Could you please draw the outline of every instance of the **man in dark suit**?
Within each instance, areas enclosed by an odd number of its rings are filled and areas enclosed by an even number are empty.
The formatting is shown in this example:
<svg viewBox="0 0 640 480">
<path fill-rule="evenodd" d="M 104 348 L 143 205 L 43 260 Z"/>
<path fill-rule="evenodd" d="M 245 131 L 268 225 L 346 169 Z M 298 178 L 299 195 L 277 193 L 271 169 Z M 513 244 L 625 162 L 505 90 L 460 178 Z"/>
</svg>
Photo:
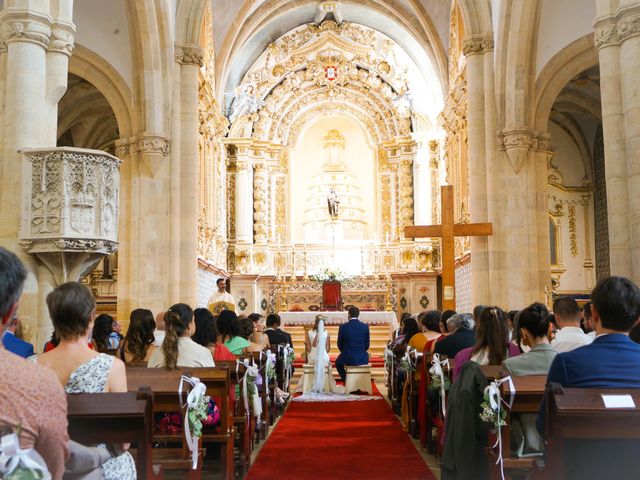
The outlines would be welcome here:
<svg viewBox="0 0 640 480">
<path fill-rule="evenodd" d="M 288 344 L 293 347 L 292 339 L 290 334 L 280 329 L 281 321 L 279 315 L 275 314 L 269 314 L 266 319 L 266 328 L 264 333 L 268 335 L 270 345 L 284 345 Z"/>
<path fill-rule="evenodd" d="M 15 336 L 15 331 L 17 320 L 14 319 L 3 335 L 2 340 L 3 345 L 6 350 L 24 358 L 27 358 L 34 355 L 34 350 L 33 345 Z"/>
<path fill-rule="evenodd" d="M 628 279 L 621 277 L 611 277 L 600 280 L 591 293 L 592 307 L 592 321 L 597 335 L 592 343 L 557 355 L 551 365 L 548 376 L 548 382 L 558 383 L 564 387 L 579 388 L 640 388 L 640 345 L 629 339 L 627 333 L 640 316 L 640 289 Z M 612 440 L 605 440 L 565 449 L 566 456 L 567 478 L 628 478 L 632 468 L 638 467 L 637 442 L 620 442 Z M 539 410 L 537 426 L 543 437 L 545 432 L 546 412 L 546 397 Z M 622 469 L 615 473 L 610 470 L 615 466 Z"/>
<path fill-rule="evenodd" d="M 356 366 L 368 364 L 369 359 L 368 355 L 368 351 L 370 344 L 370 336 L 369 327 L 358 319 L 360 312 L 358 308 L 351 306 L 348 311 L 349 321 L 339 326 L 337 344 L 341 353 L 336 360 L 335 366 L 343 382 L 346 378 L 345 366 Z"/>
</svg>

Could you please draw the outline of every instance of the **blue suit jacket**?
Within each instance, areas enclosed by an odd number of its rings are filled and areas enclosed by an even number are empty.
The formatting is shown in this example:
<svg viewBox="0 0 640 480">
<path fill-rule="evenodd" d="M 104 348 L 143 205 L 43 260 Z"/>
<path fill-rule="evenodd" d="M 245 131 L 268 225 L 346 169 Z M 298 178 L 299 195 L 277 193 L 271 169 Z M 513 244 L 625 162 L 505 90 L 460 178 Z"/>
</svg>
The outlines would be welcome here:
<svg viewBox="0 0 640 480">
<path fill-rule="evenodd" d="M 557 355 L 551 365 L 548 375 L 548 382 L 560 383 L 563 387 L 584 388 L 640 388 L 640 346 L 623 334 L 609 334 L 595 338 L 591 344 L 566 352 Z M 544 435 L 546 410 L 546 396 L 539 410 L 537 425 L 538 430 Z"/>
<path fill-rule="evenodd" d="M 367 353 L 370 343 L 370 336 L 369 327 L 357 319 L 353 318 L 346 323 L 342 324 L 339 328 L 337 344 L 340 351 L 341 352 L 336 363 L 344 365 L 366 365 L 369 359 Z"/>
<path fill-rule="evenodd" d="M 5 332 L 2 338 L 3 345 L 6 350 L 24 358 L 27 358 L 34 355 L 34 350 L 33 345 L 18 338 L 10 332 Z"/>
</svg>

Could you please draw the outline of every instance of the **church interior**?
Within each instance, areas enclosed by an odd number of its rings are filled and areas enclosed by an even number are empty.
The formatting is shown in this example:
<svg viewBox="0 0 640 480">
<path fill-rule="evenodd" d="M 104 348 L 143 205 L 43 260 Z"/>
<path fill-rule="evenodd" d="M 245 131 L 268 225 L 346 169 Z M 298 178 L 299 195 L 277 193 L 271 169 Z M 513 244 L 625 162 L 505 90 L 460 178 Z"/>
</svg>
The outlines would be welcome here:
<svg viewBox="0 0 640 480">
<path fill-rule="evenodd" d="M 234 326 L 250 318 L 260 348 L 206 364 L 168 366 L 169 350 L 155 337 L 168 369 L 140 369 L 120 344 L 90 347 L 126 363 L 124 388 L 103 391 L 138 393 L 122 401 L 123 410 L 147 401 L 139 427 L 118 430 L 117 408 L 99 415 L 100 401 L 68 395 L 69 438 L 83 444 L 132 442 L 133 476 L 103 469 L 101 478 L 173 477 L 273 479 L 287 471 L 297 478 L 592 478 L 585 472 L 573 477 L 564 468 L 563 438 L 591 438 L 561 415 L 574 404 L 553 390 L 548 362 L 542 372 L 522 374 L 480 344 L 499 329 L 523 356 L 544 336 L 552 347 L 566 315 L 580 318 L 580 334 L 600 337 L 608 321 L 594 292 L 610 278 L 640 280 L 640 0 L 0 0 L 0 247 L 16 255 L 27 273 L 18 299 L 1 328 L 32 345 L 31 355 L 40 356 L 50 340 L 65 343 L 50 300 L 70 281 L 89 289 L 95 305 L 92 317 L 109 316 L 121 343 L 133 325 L 136 309 L 150 310 L 157 332 L 179 305 L 210 310 L 216 323 L 210 350 L 225 337 L 223 310 L 234 311 Z M 469 330 L 470 363 L 480 364 L 486 387 L 475 408 L 490 411 L 488 438 L 477 459 L 468 462 L 449 442 L 474 434 L 473 419 L 460 420 L 457 375 L 470 375 L 455 351 L 439 350 L 437 338 L 455 335 L 445 313 L 459 331 Z M 181 374 L 206 385 L 222 418 L 192 446 L 189 433 L 158 434 L 157 412 L 183 412 Z M 640 435 L 623 433 L 625 424 L 640 425 L 640 363 L 628 363 L 635 380 L 616 384 L 631 401 L 623 418 L 596 406 L 582 422 L 612 426 L 594 437 L 638 446 Z M 355 314 L 368 327 L 365 365 L 346 363 L 346 377 L 334 369 L 345 355 L 346 328 Z M 510 449 L 518 432 L 531 427 L 540 408 L 554 419 L 538 449 Z M 329 366 L 308 357 L 322 338 Z M 332 400 L 312 401 L 320 377 Z M 529 316 L 543 323 L 544 335 L 535 335 Z M 271 332 L 289 332 L 287 341 L 273 342 Z M 594 301 L 599 327 L 588 328 Z M 347 396 L 343 400 L 332 398 L 337 388 Z M 409 342 L 409 333 L 420 335 L 420 343 Z M 635 478 L 628 469 L 618 478 Z"/>
</svg>

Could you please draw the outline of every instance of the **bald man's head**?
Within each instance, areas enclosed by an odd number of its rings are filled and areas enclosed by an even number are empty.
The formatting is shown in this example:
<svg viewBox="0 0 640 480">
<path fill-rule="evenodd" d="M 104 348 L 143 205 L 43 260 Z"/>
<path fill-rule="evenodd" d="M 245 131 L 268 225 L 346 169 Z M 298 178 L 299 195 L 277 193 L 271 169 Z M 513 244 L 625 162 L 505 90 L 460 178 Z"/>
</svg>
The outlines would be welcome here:
<svg viewBox="0 0 640 480">
<path fill-rule="evenodd" d="M 158 313 L 155 318 L 156 325 L 156 329 L 159 330 L 165 330 L 165 316 L 166 312 L 162 312 Z"/>
</svg>

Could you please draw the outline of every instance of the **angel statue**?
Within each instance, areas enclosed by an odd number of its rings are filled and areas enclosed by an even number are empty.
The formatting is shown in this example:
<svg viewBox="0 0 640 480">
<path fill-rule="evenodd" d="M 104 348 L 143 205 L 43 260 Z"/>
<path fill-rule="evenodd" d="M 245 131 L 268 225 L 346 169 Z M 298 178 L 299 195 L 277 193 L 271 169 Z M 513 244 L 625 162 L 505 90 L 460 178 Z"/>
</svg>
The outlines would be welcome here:
<svg viewBox="0 0 640 480">
<path fill-rule="evenodd" d="M 255 113 L 264 105 L 264 101 L 260 97 L 260 95 L 256 87 L 252 82 L 247 85 L 241 85 L 237 87 L 234 93 L 234 100 L 232 105 L 233 109 L 229 116 L 229 120 L 232 124 L 237 118 Z"/>
<path fill-rule="evenodd" d="M 337 220 L 338 216 L 338 209 L 340 202 L 334 188 L 332 188 L 328 197 L 327 196 L 328 210 L 329 214 L 332 220 Z"/>
</svg>

